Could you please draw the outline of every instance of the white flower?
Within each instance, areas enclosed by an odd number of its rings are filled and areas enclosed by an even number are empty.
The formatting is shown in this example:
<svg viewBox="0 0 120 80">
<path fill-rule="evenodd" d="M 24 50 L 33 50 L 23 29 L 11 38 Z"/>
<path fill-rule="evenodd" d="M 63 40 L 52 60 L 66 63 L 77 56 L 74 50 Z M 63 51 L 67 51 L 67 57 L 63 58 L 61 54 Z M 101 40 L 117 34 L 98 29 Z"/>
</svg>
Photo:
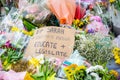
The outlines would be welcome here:
<svg viewBox="0 0 120 80">
<path fill-rule="evenodd" d="M 97 70 L 101 70 L 104 71 L 103 67 L 99 65 L 95 65 L 97 66 L 92 66 L 87 69 L 86 72 L 88 73 L 93 72 Z"/>
<path fill-rule="evenodd" d="M 40 64 L 44 64 L 44 55 L 42 54 L 36 57 L 36 59 L 38 59 Z"/>
<path fill-rule="evenodd" d="M 90 73 L 91 76 L 95 77 L 95 80 L 101 80 L 101 78 L 97 75 L 99 74 L 94 73 Z"/>
<path fill-rule="evenodd" d="M 96 64 L 95 69 L 99 70 L 103 70 L 104 72 L 103 66 L 97 65 Z"/>
<path fill-rule="evenodd" d="M 94 66 L 90 66 L 92 67 L 87 68 L 86 72 L 89 73 L 93 71 L 94 71 Z"/>
</svg>

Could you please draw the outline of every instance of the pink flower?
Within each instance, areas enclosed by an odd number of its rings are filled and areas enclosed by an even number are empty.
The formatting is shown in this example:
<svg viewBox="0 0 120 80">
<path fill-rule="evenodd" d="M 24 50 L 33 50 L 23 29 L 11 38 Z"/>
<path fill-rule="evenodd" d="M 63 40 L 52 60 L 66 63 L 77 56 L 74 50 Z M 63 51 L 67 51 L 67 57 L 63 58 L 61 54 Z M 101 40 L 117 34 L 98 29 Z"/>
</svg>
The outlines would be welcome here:
<svg viewBox="0 0 120 80">
<path fill-rule="evenodd" d="M 5 44 L 5 46 L 9 48 L 10 46 L 11 48 L 11 44 L 10 41 L 7 41 Z"/>
<path fill-rule="evenodd" d="M 104 34 L 107 35 L 109 30 L 106 28 L 102 22 L 92 21 L 91 23 L 86 26 L 86 30 L 93 30 L 95 32 L 99 32 Z"/>
<path fill-rule="evenodd" d="M 40 12 L 39 11 L 39 6 L 37 4 L 33 4 L 35 5 L 32 5 L 27 8 L 27 12 L 32 14 Z"/>
<path fill-rule="evenodd" d="M 94 16 L 90 17 L 90 20 L 93 21 L 94 21 L 94 20 L 98 22 L 102 22 L 102 20 L 100 16 Z"/>
</svg>

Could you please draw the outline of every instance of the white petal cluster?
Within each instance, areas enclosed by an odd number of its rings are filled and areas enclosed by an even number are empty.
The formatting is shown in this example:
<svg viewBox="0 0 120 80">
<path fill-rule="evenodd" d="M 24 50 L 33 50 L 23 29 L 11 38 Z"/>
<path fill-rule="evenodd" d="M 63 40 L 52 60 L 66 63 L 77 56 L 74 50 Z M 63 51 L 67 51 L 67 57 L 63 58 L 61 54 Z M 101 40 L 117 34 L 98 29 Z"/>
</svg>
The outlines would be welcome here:
<svg viewBox="0 0 120 80">
<path fill-rule="evenodd" d="M 98 74 L 94 73 L 90 73 L 91 76 L 95 77 L 95 80 L 101 80 L 101 79 Z"/>
<path fill-rule="evenodd" d="M 97 70 L 104 70 L 102 66 L 98 65 L 94 66 L 92 66 L 87 69 L 86 72 L 89 73 L 93 72 Z"/>
</svg>

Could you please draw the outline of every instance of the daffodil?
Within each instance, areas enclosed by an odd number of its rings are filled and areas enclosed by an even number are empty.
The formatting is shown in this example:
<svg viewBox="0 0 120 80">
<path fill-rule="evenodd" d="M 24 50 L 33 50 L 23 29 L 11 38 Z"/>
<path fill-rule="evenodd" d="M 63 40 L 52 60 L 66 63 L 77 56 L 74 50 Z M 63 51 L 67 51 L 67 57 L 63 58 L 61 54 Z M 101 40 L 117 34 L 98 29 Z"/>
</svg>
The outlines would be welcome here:
<svg viewBox="0 0 120 80">
<path fill-rule="evenodd" d="M 35 58 L 33 58 L 29 60 L 29 65 L 34 65 L 36 68 L 39 64 L 39 60 Z"/>
<path fill-rule="evenodd" d="M 27 72 L 24 78 L 24 80 L 35 80 L 31 77 L 30 73 Z"/>
</svg>

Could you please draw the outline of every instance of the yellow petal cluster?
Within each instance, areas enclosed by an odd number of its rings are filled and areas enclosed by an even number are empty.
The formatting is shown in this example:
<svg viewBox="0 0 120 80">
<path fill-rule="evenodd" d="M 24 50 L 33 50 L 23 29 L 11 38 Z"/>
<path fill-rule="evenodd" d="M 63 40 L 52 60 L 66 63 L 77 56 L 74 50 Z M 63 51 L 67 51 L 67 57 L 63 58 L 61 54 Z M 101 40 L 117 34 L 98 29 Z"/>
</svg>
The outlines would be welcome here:
<svg viewBox="0 0 120 80">
<path fill-rule="evenodd" d="M 110 72 L 108 73 L 115 75 L 113 76 L 118 77 L 119 75 L 119 73 L 118 72 L 114 70 L 110 70 Z"/>
<path fill-rule="evenodd" d="M 80 66 L 79 66 L 75 64 L 71 64 L 71 65 L 64 68 L 65 73 L 67 76 L 68 80 L 74 80 L 74 74 L 78 71 L 87 69 L 86 68 L 84 65 Z"/>
<path fill-rule="evenodd" d="M 115 47 L 112 52 L 113 52 L 115 61 L 115 63 L 120 64 L 120 48 Z"/>
<path fill-rule="evenodd" d="M 21 32 L 26 35 L 31 36 L 35 33 L 34 32 L 33 30 L 28 32 L 29 31 L 24 30 L 20 30 L 20 29 L 14 26 L 14 27 L 11 28 L 11 31 L 14 32 Z"/>
<path fill-rule="evenodd" d="M 36 68 L 39 64 L 39 60 L 35 58 L 33 58 L 29 60 L 29 65 L 34 65 Z"/>
<path fill-rule="evenodd" d="M 27 72 L 24 78 L 24 80 L 35 80 L 29 75 L 31 74 Z"/>
<path fill-rule="evenodd" d="M 116 0 L 109 0 L 110 3 L 114 3 Z"/>
</svg>

